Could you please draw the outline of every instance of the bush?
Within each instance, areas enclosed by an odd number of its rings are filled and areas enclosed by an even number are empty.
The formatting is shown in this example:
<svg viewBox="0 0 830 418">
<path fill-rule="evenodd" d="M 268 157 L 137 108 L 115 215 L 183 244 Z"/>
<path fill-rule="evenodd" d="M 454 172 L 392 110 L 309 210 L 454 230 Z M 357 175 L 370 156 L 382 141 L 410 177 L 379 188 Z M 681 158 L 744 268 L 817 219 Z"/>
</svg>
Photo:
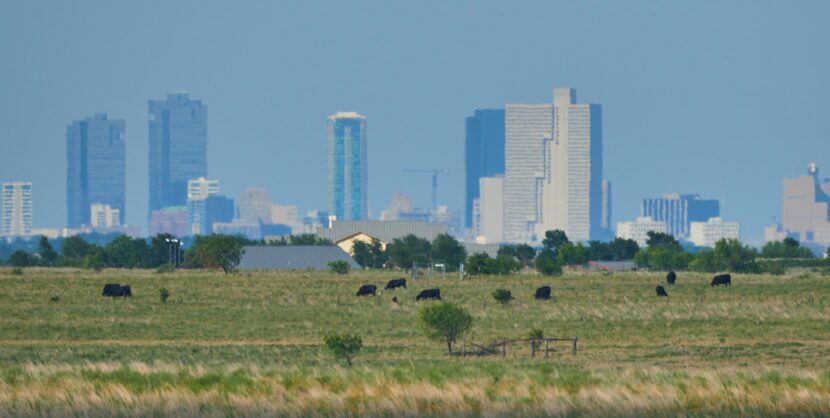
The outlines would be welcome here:
<svg viewBox="0 0 830 418">
<path fill-rule="evenodd" d="M 358 336 L 346 334 L 341 335 L 329 335 L 324 337 L 324 342 L 328 349 L 332 351 L 336 358 L 341 359 L 345 359 L 349 367 L 352 367 L 352 360 L 362 348 L 362 339 Z"/>
<path fill-rule="evenodd" d="M 50 297 L 50 301 L 56 303 L 60 301 L 60 296 L 56 295 L 52 295 L 54 296 Z"/>
<path fill-rule="evenodd" d="M 347 261 L 341 260 L 338 260 L 327 263 L 331 272 L 336 274 L 343 275 L 348 274 L 350 270 L 350 266 Z"/>
<path fill-rule="evenodd" d="M 20 267 L 14 267 L 11 271 L 10 275 L 23 275 L 24 273 L 22 268 Z"/>
<path fill-rule="evenodd" d="M 8 261 L 9 265 L 16 267 L 27 267 L 35 265 L 36 261 L 33 256 L 26 252 L 21 250 L 17 250 L 11 254 Z"/>
<path fill-rule="evenodd" d="M 103 256 L 102 252 L 94 252 L 91 254 L 89 254 L 84 257 L 83 266 L 86 269 L 93 270 L 96 272 L 101 272 L 106 265 Z"/>
<path fill-rule="evenodd" d="M 159 292 L 160 301 L 163 303 L 166 303 L 166 301 L 169 297 L 170 296 L 170 292 L 165 288 L 161 288 Z"/>
<path fill-rule="evenodd" d="M 533 328 L 528 334 L 528 338 L 532 340 L 544 339 L 544 334 L 542 330 L 537 329 Z M 534 342 L 533 344 L 535 348 L 535 349 L 539 349 L 541 342 Z"/>
<path fill-rule="evenodd" d="M 462 307 L 444 301 L 443 303 L 431 305 L 424 308 L 419 311 L 419 321 L 429 338 L 446 341 L 449 355 L 452 353 L 452 344 L 462 335 L 471 329 L 473 322 L 472 316 Z"/>
<path fill-rule="evenodd" d="M 535 261 L 535 267 L 538 272 L 546 276 L 557 276 L 562 274 L 562 268 L 552 256 L 547 253 L 550 250 L 544 250 L 537 257 Z"/>
<path fill-rule="evenodd" d="M 156 270 L 156 273 L 161 274 L 170 273 L 175 272 L 176 268 L 175 264 L 169 263 L 168 263 L 160 265 Z"/>
<path fill-rule="evenodd" d="M 493 298 L 501 304 L 504 305 L 508 304 L 512 299 L 512 295 L 510 291 L 505 289 L 496 289 L 492 294 Z"/>
</svg>

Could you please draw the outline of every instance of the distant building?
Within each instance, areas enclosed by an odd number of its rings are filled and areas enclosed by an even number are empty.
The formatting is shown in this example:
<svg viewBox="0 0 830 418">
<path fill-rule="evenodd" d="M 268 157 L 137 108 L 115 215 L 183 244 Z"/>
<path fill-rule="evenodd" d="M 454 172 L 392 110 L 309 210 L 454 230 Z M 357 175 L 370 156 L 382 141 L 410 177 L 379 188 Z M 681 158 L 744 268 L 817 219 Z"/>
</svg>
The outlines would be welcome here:
<svg viewBox="0 0 830 418">
<path fill-rule="evenodd" d="M 266 270 L 270 269 L 281 270 L 328 270 L 330 262 L 339 261 L 345 261 L 353 270 L 361 268 L 350 256 L 337 246 L 246 246 L 238 268 L 244 270 Z"/>
<path fill-rule="evenodd" d="M 32 183 L 26 182 L 9 182 L 2 184 L 2 214 L 0 218 L 0 235 L 7 237 L 18 237 L 31 235 L 32 227 L 32 216 L 33 212 L 32 201 Z"/>
<path fill-rule="evenodd" d="M 277 204 L 271 206 L 271 214 L 270 223 L 275 225 L 279 224 L 286 225 L 291 228 L 291 234 L 295 231 L 299 232 L 302 228 L 302 224 L 300 219 L 298 207 L 293 205 L 275 205 Z"/>
<path fill-rule="evenodd" d="M 808 173 L 797 178 L 784 179 L 782 229 L 788 232 L 798 234 L 799 241 L 806 242 L 819 242 L 830 246 L 830 239 L 821 242 L 816 235 L 816 232 L 830 227 L 830 211 L 828 207 L 830 203 L 830 181 L 819 182 L 819 168 L 812 162 L 808 167 Z"/>
<path fill-rule="evenodd" d="M 736 222 L 726 222 L 719 218 L 712 218 L 704 222 L 692 222 L 690 228 L 689 241 L 700 247 L 714 247 L 717 242 L 723 239 L 733 239 L 738 240 L 740 235 L 740 224 Z"/>
<path fill-rule="evenodd" d="M 641 216 L 650 217 L 656 221 L 666 222 L 667 228 L 667 233 L 678 239 L 687 239 L 691 222 L 705 222 L 709 219 L 719 217 L 720 213 L 718 200 L 701 199 L 698 194 L 667 194 L 660 198 L 649 198 L 643 200 Z"/>
<path fill-rule="evenodd" d="M 220 184 L 219 180 L 209 180 L 204 177 L 201 177 L 197 179 L 192 179 L 188 181 L 187 194 L 187 200 L 204 200 L 211 196 L 219 195 L 220 191 Z"/>
<path fill-rule="evenodd" d="M 214 224 L 231 222 L 234 218 L 235 214 L 234 200 L 225 196 L 219 195 L 212 195 L 202 200 L 189 200 L 187 207 L 188 211 L 189 235 L 208 235 L 212 233 Z"/>
<path fill-rule="evenodd" d="M 606 232 L 602 227 L 603 206 L 602 113 L 600 105 L 577 103 L 576 90 L 569 88 L 558 88 L 554 90 L 553 111 L 553 128 L 552 135 L 545 137 L 543 154 L 544 162 L 544 172 L 541 196 L 541 216 L 537 219 L 536 232 L 537 236 L 543 236 L 546 230 L 562 229 L 572 241 L 584 241 L 592 239 L 606 238 Z"/>
<path fill-rule="evenodd" d="M 241 236 L 253 240 L 258 240 L 262 239 L 261 223 L 257 222 L 249 222 L 238 220 L 234 220 L 230 222 L 217 222 L 213 223 L 213 234 Z"/>
<path fill-rule="evenodd" d="M 335 245 L 339 247 L 345 252 L 350 255 L 352 255 L 352 251 L 354 244 L 358 241 L 368 245 L 372 244 L 374 240 L 378 240 L 381 249 L 385 250 L 388 244 L 388 243 L 365 233 L 360 232 L 346 237 L 341 239 L 334 242 Z"/>
<path fill-rule="evenodd" d="M 190 235 L 189 230 L 188 212 L 186 206 L 175 206 L 171 207 L 166 207 L 152 212 L 147 234 L 152 237 L 163 233 L 167 233 L 176 237 L 182 237 Z"/>
<path fill-rule="evenodd" d="M 249 188 L 244 189 L 237 197 L 238 219 L 243 222 L 259 222 L 267 224 L 271 223 L 271 217 L 272 203 L 271 196 L 264 188 Z"/>
<path fill-rule="evenodd" d="M 464 248 L 468 256 L 473 254 L 480 253 L 484 253 L 488 255 L 493 258 L 497 257 L 498 251 L 502 244 L 496 243 L 489 243 L 467 242 L 459 242 Z"/>
<path fill-rule="evenodd" d="M 534 240 L 534 227 L 541 217 L 541 193 L 545 172 L 545 139 L 550 138 L 553 132 L 553 104 L 508 104 L 505 108 L 505 165 L 504 188 L 504 241 L 509 242 L 530 242 Z"/>
<path fill-rule="evenodd" d="M 166 207 L 181 206 L 186 205 L 188 181 L 207 176 L 207 106 L 198 100 L 191 100 L 187 93 L 167 94 L 166 100 L 152 100 L 148 101 L 149 115 L 149 209 L 151 213 Z"/>
<path fill-rule="evenodd" d="M 799 239 L 799 234 L 795 233 L 791 233 L 784 230 L 780 224 L 775 224 L 764 229 L 764 242 L 777 242 L 782 241 L 787 238 Z"/>
<path fill-rule="evenodd" d="M 67 150 L 67 227 L 77 228 L 83 225 L 90 225 L 91 206 L 95 204 L 106 205 L 117 210 L 120 218 L 117 224 L 123 224 L 125 217 L 125 180 L 126 176 L 125 165 L 126 148 L 125 141 L 125 121 L 121 119 L 108 119 L 107 113 L 98 113 L 93 116 L 72 122 L 67 128 L 66 140 Z"/>
<path fill-rule="evenodd" d="M 363 220 L 368 218 L 367 161 L 367 152 L 366 117 L 353 112 L 339 112 L 328 117 L 327 130 L 328 202 L 330 215 L 334 216 L 339 220 Z"/>
<path fill-rule="evenodd" d="M 650 217 L 645 217 L 637 217 L 635 221 L 631 222 L 622 222 L 617 224 L 616 237 L 624 239 L 628 239 L 636 241 L 640 247 L 647 246 L 648 232 L 654 232 L 667 233 L 668 229 L 666 223 L 662 221 L 656 221 Z"/>
<path fill-rule="evenodd" d="M 400 220 L 401 214 L 412 213 L 414 209 L 413 203 L 408 195 L 399 192 L 394 195 L 393 196 L 387 209 L 382 211 L 380 215 L 380 220 L 384 221 L 395 220 Z"/>
<path fill-rule="evenodd" d="M 90 219 L 92 228 L 97 229 L 109 229 L 121 226 L 120 218 L 120 210 L 109 205 L 99 204 L 92 204 L 90 210 Z"/>
<path fill-rule="evenodd" d="M 419 221 L 342 221 L 336 220 L 331 222 L 331 228 L 321 228 L 317 230 L 317 235 L 322 238 L 335 242 L 358 233 L 363 233 L 372 237 L 375 237 L 385 243 L 391 243 L 394 239 L 403 237 L 410 234 L 431 241 L 438 235 L 448 233 L 448 229 L 447 225 L 435 224 Z"/>
<path fill-rule="evenodd" d="M 491 177 L 504 174 L 505 168 L 505 109 L 476 109 L 473 116 L 466 118 L 465 129 L 466 136 L 465 141 L 465 211 L 464 215 L 466 228 L 471 228 L 473 224 L 473 201 L 480 197 L 479 186 L 479 180 L 483 177 Z"/>
<path fill-rule="evenodd" d="M 504 214 L 504 177 L 484 177 L 480 179 L 480 196 L 478 199 L 478 211 L 477 234 L 476 241 L 483 243 L 500 243 L 504 241 L 504 232 L 503 228 Z"/>
<path fill-rule="evenodd" d="M 603 179 L 602 184 L 602 204 L 601 227 L 607 236 L 613 236 L 612 231 L 612 193 L 611 182 Z"/>
</svg>

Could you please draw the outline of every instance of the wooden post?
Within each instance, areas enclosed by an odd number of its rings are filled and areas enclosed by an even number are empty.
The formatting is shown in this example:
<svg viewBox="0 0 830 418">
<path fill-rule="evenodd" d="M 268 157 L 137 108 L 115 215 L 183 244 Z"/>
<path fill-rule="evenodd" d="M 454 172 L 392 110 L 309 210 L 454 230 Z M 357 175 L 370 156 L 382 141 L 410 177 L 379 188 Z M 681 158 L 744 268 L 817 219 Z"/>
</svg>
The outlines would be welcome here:
<svg viewBox="0 0 830 418">
<path fill-rule="evenodd" d="M 549 356 L 549 339 L 545 339 L 545 358 L 547 359 Z"/>
<path fill-rule="evenodd" d="M 578 354 L 577 353 L 577 345 L 578 337 L 575 337 L 573 340 L 572 353 L 574 355 Z"/>
<path fill-rule="evenodd" d="M 462 340 L 462 357 L 465 357 L 466 355 L 466 335 L 465 335 Z"/>
<path fill-rule="evenodd" d="M 534 357 L 535 357 L 535 340 L 530 340 L 531 350 L 531 356 Z"/>
<path fill-rule="evenodd" d="M 506 357 L 506 344 L 507 346 L 506 342 L 502 344 L 502 356 L 505 357 Z"/>
</svg>

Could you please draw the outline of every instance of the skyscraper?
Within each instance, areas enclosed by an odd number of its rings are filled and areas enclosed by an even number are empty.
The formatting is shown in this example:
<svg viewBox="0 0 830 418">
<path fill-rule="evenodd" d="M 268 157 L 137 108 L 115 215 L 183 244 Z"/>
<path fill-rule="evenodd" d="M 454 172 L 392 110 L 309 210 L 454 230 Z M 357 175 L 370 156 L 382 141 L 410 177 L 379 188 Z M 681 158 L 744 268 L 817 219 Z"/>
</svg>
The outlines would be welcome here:
<svg viewBox="0 0 830 418">
<path fill-rule="evenodd" d="M 11 182 L 2 184 L 2 213 L 0 217 L 0 235 L 7 237 L 27 236 L 31 234 L 32 224 L 32 184 L 27 182 Z"/>
<path fill-rule="evenodd" d="M 237 196 L 237 206 L 239 211 L 238 216 L 239 220 L 245 222 L 257 222 L 267 224 L 271 224 L 271 218 L 272 200 L 271 196 L 265 189 L 259 188 L 246 188 Z"/>
<path fill-rule="evenodd" d="M 593 104 L 578 104 L 576 100 L 576 90 L 568 88 L 554 89 L 553 112 L 553 134 L 545 143 L 545 160 L 546 164 L 542 196 L 542 216 L 537 227 L 537 235 L 541 236 L 547 230 L 562 229 L 570 239 L 577 241 L 604 238 L 606 234 L 603 228 L 602 145 L 602 123 L 601 106 Z"/>
<path fill-rule="evenodd" d="M 782 225 L 784 230 L 790 233 L 795 233 L 799 235 L 799 240 L 807 242 L 819 241 L 815 235 L 820 231 L 822 236 L 826 235 L 824 231 L 830 231 L 830 196 L 827 192 L 830 188 L 830 181 L 819 182 L 819 168 L 812 162 L 808 165 L 807 174 L 798 177 L 784 179 Z"/>
<path fill-rule="evenodd" d="M 696 194 L 675 194 L 665 194 L 662 198 L 643 199 L 642 215 L 667 224 L 667 233 L 678 239 L 686 239 L 689 235 L 691 222 L 705 222 L 709 219 L 720 216 L 718 200 L 710 199 L 702 199 Z"/>
<path fill-rule="evenodd" d="M 184 206 L 187 198 L 187 181 L 207 176 L 207 106 L 198 100 L 191 100 L 187 93 L 167 94 L 167 100 L 149 100 L 149 174 L 150 186 L 149 213 L 170 206 Z"/>
<path fill-rule="evenodd" d="M 187 192 L 187 207 L 189 227 L 189 234 L 195 235 L 210 234 L 212 225 L 208 217 L 208 203 L 212 197 L 219 197 L 219 180 L 209 180 L 201 177 L 197 179 L 192 179 L 188 181 Z M 231 219 L 233 210 L 231 207 Z"/>
<path fill-rule="evenodd" d="M 118 119 L 108 119 L 106 113 L 98 113 L 91 117 L 72 122 L 67 128 L 67 227 L 74 228 L 90 224 L 91 208 L 93 204 L 107 205 L 119 211 L 119 223 L 124 224 L 125 211 L 125 121 Z"/>
<path fill-rule="evenodd" d="M 476 109 L 473 116 L 466 118 L 465 161 L 465 227 L 470 228 L 472 224 L 473 201 L 480 196 L 479 179 L 483 177 L 490 177 L 504 174 L 505 168 L 505 111 L 501 109 Z"/>
<path fill-rule="evenodd" d="M 328 203 L 330 215 L 336 216 L 337 220 L 362 220 L 368 218 L 367 187 L 367 158 L 366 117 L 353 112 L 339 112 L 328 117 L 327 131 L 328 169 Z"/>
<path fill-rule="evenodd" d="M 540 195 L 546 165 L 544 147 L 544 141 L 551 136 L 553 129 L 552 104 L 507 104 L 505 110 L 505 165 L 504 188 L 504 241 L 509 242 L 528 242 L 533 240 L 534 226 L 541 217 Z"/>
</svg>

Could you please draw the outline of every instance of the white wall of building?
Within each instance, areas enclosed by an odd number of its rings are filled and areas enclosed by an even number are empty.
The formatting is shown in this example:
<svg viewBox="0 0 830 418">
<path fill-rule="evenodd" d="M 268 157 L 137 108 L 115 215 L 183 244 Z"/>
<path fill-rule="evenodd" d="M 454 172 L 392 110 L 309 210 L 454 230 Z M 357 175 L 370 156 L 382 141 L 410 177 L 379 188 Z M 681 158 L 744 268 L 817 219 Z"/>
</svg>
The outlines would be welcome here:
<svg viewBox="0 0 830 418">
<path fill-rule="evenodd" d="M 484 177 L 479 180 L 480 186 L 480 197 L 478 198 L 479 224 L 479 228 L 478 235 L 484 239 L 477 238 L 477 241 L 482 241 L 485 243 L 499 243 L 504 241 L 504 231 L 503 227 L 504 217 L 504 177 Z"/>
<path fill-rule="evenodd" d="M 0 211 L 0 235 L 8 237 L 27 236 L 31 235 L 32 223 L 32 183 L 26 182 L 11 182 L 2 184 L 2 211 Z"/>
<path fill-rule="evenodd" d="M 740 224 L 736 222 L 726 222 L 719 218 L 711 218 L 706 222 L 690 222 L 690 228 L 689 241 L 693 243 L 697 246 L 706 247 L 714 247 L 716 243 L 722 239 L 733 239 L 738 240 L 740 233 Z"/>
<path fill-rule="evenodd" d="M 650 217 L 637 217 L 635 221 L 623 222 L 617 224 L 616 237 L 624 239 L 628 239 L 636 241 L 640 247 L 645 247 L 647 244 L 648 232 L 652 231 L 656 232 L 667 233 L 668 228 L 666 222 L 655 221 Z"/>
</svg>

